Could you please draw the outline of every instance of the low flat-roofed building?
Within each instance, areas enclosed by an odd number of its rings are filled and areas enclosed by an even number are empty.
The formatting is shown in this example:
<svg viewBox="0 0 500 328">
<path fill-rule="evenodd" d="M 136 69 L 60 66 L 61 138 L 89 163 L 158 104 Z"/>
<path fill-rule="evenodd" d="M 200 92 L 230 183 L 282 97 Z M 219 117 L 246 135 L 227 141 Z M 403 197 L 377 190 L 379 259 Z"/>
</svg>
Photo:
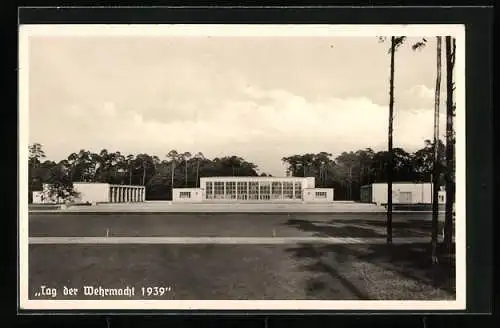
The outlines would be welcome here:
<svg viewBox="0 0 500 328">
<path fill-rule="evenodd" d="M 174 188 L 173 193 L 173 202 L 238 202 L 332 202 L 334 198 L 334 190 L 330 188 L 315 188 L 315 177 L 239 177 L 208 177 L 200 178 L 200 188 Z"/>
<path fill-rule="evenodd" d="M 105 183 L 81 182 L 73 182 L 73 190 L 78 194 L 72 201 L 76 203 L 117 203 L 140 202 L 145 201 L 145 186 L 127 185 L 116 185 Z M 33 191 L 33 204 L 53 204 L 62 203 L 66 200 L 50 193 L 50 184 L 44 184 L 41 191 Z"/>
<path fill-rule="evenodd" d="M 432 199 L 433 187 L 432 183 L 394 182 L 392 187 L 393 203 L 396 204 L 432 204 Z M 374 203 L 380 205 L 387 205 L 387 191 L 388 187 L 387 183 L 373 183 L 373 184 L 361 186 L 360 193 L 360 198 L 361 202 L 370 203 Z M 438 204 L 445 204 L 445 197 L 446 193 L 445 190 L 439 190 L 438 195 Z"/>
</svg>

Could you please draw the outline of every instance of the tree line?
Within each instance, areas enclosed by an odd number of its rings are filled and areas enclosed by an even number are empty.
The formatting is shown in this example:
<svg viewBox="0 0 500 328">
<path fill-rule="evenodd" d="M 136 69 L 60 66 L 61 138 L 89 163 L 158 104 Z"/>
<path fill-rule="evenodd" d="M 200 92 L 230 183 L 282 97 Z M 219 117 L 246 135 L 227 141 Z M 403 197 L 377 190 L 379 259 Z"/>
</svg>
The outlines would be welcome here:
<svg viewBox="0 0 500 328">
<path fill-rule="evenodd" d="M 171 149 L 161 160 L 159 156 L 144 153 L 125 155 L 118 151 L 113 152 L 103 149 L 99 153 L 83 150 L 72 153 L 65 159 L 58 162 L 45 159 L 45 153 L 40 143 L 35 143 L 29 146 L 29 192 L 41 190 L 44 183 L 61 186 L 64 190 L 71 190 L 72 182 L 97 182 L 115 184 L 141 185 L 146 187 L 146 196 L 148 200 L 164 200 L 171 199 L 171 189 L 183 187 L 199 187 L 199 178 L 204 177 L 229 176 L 271 176 L 265 173 L 259 173 L 258 165 L 234 155 L 209 159 L 201 153 L 179 152 Z M 335 188 L 335 198 L 339 200 L 359 200 L 361 185 L 387 181 L 388 151 L 375 152 L 370 148 L 354 151 L 346 151 L 334 158 L 329 152 L 312 153 L 286 156 L 281 159 L 288 169 L 290 175 L 300 177 L 315 177 L 317 187 Z M 395 157 L 394 177 L 396 181 L 430 182 L 432 171 L 432 157 L 434 144 L 428 139 L 420 150 L 408 152 L 401 148 L 394 149 Z M 445 146 L 441 140 L 439 146 L 442 158 L 441 165 L 445 165 Z"/>
</svg>

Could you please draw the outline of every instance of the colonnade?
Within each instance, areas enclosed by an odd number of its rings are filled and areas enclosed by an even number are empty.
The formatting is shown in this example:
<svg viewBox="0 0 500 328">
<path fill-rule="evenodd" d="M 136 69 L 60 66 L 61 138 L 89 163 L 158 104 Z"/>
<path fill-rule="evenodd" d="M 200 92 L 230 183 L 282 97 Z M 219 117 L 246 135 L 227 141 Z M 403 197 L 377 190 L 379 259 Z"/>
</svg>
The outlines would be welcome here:
<svg viewBox="0 0 500 328">
<path fill-rule="evenodd" d="M 109 201 L 112 203 L 117 203 L 138 202 L 145 202 L 145 186 L 116 185 L 110 185 L 109 196 Z"/>
</svg>

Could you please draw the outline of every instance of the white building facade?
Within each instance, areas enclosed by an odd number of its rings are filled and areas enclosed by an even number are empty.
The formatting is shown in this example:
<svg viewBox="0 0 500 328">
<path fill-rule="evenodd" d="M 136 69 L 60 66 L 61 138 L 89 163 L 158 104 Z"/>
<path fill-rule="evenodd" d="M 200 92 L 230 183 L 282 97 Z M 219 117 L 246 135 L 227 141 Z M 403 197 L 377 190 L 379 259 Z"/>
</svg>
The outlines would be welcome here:
<svg viewBox="0 0 500 328">
<path fill-rule="evenodd" d="M 173 202 L 190 202 L 194 203 L 205 202 L 315 202 L 332 202 L 334 198 L 334 190 L 327 188 L 315 188 L 315 177 L 206 177 L 200 179 L 200 188 L 174 188 L 173 193 Z"/>
<path fill-rule="evenodd" d="M 74 203 L 119 203 L 144 202 L 146 194 L 144 186 L 124 185 L 115 185 L 104 183 L 75 182 L 73 185 L 73 190 L 79 195 L 72 200 Z M 42 191 L 33 191 L 33 204 L 52 204 L 63 203 L 64 199 L 50 194 L 50 185 L 44 183 Z"/>
<path fill-rule="evenodd" d="M 418 183 L 394 182 L 392 188 L 392 196 L 394 204 L 431 204 L 432 202 L 433 187 L 432 183 Z M 387 183 L 375 183 L 368 185 L 362 186 L 360 192 L 360 198 L 361 202 L 370 203 L 374 203 L 378 205 L 383 205 L 387 204 Z M 446 192 L 443 190 L 438 191 L 438 204 L 445 204 L 445 196 Z"/>
</svg>

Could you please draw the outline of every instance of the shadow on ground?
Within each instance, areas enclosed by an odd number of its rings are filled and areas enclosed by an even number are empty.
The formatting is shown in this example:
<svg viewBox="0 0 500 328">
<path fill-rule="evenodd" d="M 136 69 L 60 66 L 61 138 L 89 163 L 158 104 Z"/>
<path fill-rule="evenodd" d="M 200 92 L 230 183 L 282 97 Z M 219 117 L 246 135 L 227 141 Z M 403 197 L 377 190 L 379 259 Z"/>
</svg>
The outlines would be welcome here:
<svg viewBox="0 0 500 328">
<path fill-rule="evenodd" d="M 384 236 L 371 227 L 367 226 L 363 226 L 360 224 L 353 223 L 352 221 L 345 222 L 341 222 L 339 226 L 337 222 L 332 221 L 328 222 L 320 221 L 315 221 L 299 219 L 290 219 L 285 224 L 296 228 L 300 230 L 312 233 L 318 237 L 382 237 Z"/>
<path fill-rule="evenodd" d="M 307 294 L 311 296 L 319 294 L 325 291 L 337 293 L 342 290 L 347 290 L 342 295 L 349 295 L 349 299 L 358 300 L 368 300 L 371 298 L 366 291 L 362 288 L 360 283 L 347 275 L 341 273 L 338 269 L 345 264 L 349 263 L 347 259 L 342 252 L 336 252 L 331 262 L 324 259 L 324 251 L 314 245 L 304 244 L 286 250 L 292 252 L 293 256 L 301 260 L 308 259 L 309 264 L 303 265 L 302 270 L 312 273 L 311 278 L 307 281 L 306 288 Z M 331 279 L 325 281 L 324 276 L 326 273 Z"/>
<path fill-rule="evenodd" d="M 323 221 L 317 221 L 301 219 L 290 219 L 284 225 L 296 228 L 300 230 L 312 233 L 316 236 L 321 237 L 340 237 L 363 238 L 384 238 L 386 235 L 385 231 L 386 227 L 385 221 L 381 220 L 371 220 L 353 219 L 338 221 L 339 220 Z M 431 230 L 431 222 L 423 220 L 407 220 L 403 221 L 393 221 L 393 237 L 415 237 L 430 236 Z"/>
<path fill-rule="evenodd" d="M 370 299 L 369 293 L 363 287 L 367 283 L 365 279 L 360 278 L 360 274 L 353 271 L 352 263 L 368 263 L 366 267 L 377 268 L 378 275 L 383 272 L 392 277 L 396 276 L 404 280 L 411 280 L 422 286 L 429 286 L 436 290 L 441 290 L 451 295 L 455 295 L 455 267 L 454 250 L 450 253 L 454 256 L 447 256 L 441 245 L 438 250 L 438 255 L 441 259 L 439 264 L 432 264 L 430 244 L 418 243 L 388 245 L 384 244 L 329 245 L 320 245 L 302 244 L 286 249 L 295 257 L 301 259 L 308 259 L 310 264 L 305 265 L 303 269 L 312 273 L 326 273 L 335 280 L 339 282 L 355 296 L 359 299 Z M 343 222 L 339 226 L 335 226 L 336 221 L 318 222 L 308 220 L 290 219 L 286 224 L 305 231 L 314 233 L 319 236 L 344 237 L 385 237 L 385 234 L 380 232 L 386 226 L 384 221 L 370 221 L 355 219 Z M 394 237 L 430 236 L 430 222 L 420 220 L 414 221 L 393 222 Z M 322 288 L 327 288 L 329 284 L 319 281 L 311 281 L 311 288 L 316 292 Z M 394 289 L 399 287 L 393 285 L 383 286 L 383 281 L 376 281 L 372 283 L 381 284 L 380 288 Z M 330 222 L 333 226 L 324 225 Z"/>
<path fill-rule="evenodd" d="M 308 258 L 311 264 L 305 265 L 301 268 L 314 274 L 326 273 L 333 279 L 339 282 L 357 298 L 362 300 L 374 299 L 363 287 L 368 282 L 361 278 L 358 272 L 354 272 L 349 266 L 356 262 L 368 263 L 389 274 L 394 274 L 402 280 L 413 280 L 420 286 L 429 286 L 436 290 L 441 290 L 451 295 L 455 295 L 455 264 L 454 257 L 441 256 L 440 264 L 432 264 L 430 258 L 430 246 L 426 244 L 374 245 L 321 245 L 301 244 L 287 249 L 294 257 L 301 259 Z M 311 285 L 316 293 L 322 288 L 327 288 L 329 284 L 319 281 L 312 281 Z M 384 281 L 372 281 L 379 285 L 380 289 L 386 289 L 405 288 L 394 284 L 394 280 L 390 285 L 384 286 Z M 408 290 L 407 296 L 412 299 L 412 293 Z M 443 253 L 441 247 L 438 252 Z M 402 290 L 402 295 L 406 294 Z"/>
</svg>

